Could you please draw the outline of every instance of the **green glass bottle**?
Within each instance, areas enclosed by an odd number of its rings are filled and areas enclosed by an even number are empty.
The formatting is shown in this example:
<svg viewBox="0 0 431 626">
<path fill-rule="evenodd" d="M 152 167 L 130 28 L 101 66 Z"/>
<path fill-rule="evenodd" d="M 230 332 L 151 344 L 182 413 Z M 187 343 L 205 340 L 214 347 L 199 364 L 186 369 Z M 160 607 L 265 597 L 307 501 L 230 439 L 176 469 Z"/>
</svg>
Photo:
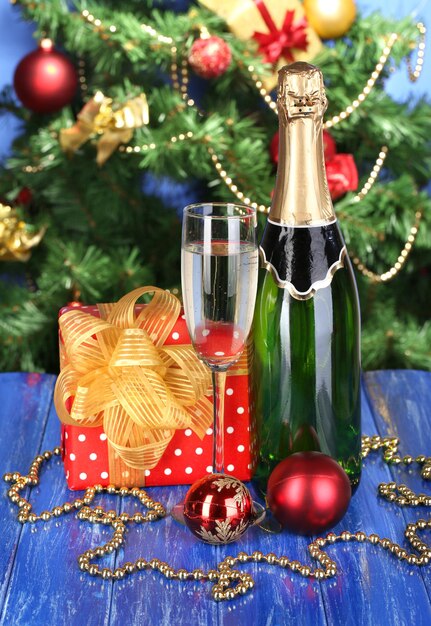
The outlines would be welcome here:
<svg viewBox="0 0 431 626">
<path fill-rule="evenodd" d="M 280 123 L 278 172 L 271 209 L 260 247 L 260 276 L 253 328 L 255 399 L 259 436 L 260 458 L 255 480 L 264 492 L 268 477 L 275 465 L 294 452 L 312 450 L 320 451 L 335 458 L 346 471 L 354 488 L 359 483 L 361 467 L 360 344 L 360 316 L 358 295 L 353 271 L 335 215 L 327 184 L 323 148 L 323 117 L 327 104 L 322 75 L 319 69 L 306 63 L 297 62 L 280 70 L 277 102 Z"/>
</svg>

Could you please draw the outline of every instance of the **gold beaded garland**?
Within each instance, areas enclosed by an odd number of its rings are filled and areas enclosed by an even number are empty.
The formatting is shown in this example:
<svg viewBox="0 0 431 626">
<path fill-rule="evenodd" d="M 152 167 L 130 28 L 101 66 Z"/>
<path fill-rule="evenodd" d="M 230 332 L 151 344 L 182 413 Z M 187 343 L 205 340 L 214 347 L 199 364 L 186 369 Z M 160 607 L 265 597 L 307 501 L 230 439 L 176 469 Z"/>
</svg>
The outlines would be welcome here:
<svg viewBox="0 0 431 626">
<path fill-rule="evenodd" d="M 358 202 L 364 198 L 370 190 L 373 185 L 376 181 L 386 158 L 388 151 L 388 146 L 382 146 L 377 159 L 367 180 L 362 189 L 357 193 L 353 199 L 356 202 Z"/>
<path fill-rule="evenodd" d="M 329 128 L 348 118 L 369 95 L 381 73 L 390 55 L 392 49 L 398 38 L 397 33 L 391 33 L 387 39 L 381 55 L 364 88 L 346 109 L 325 122 L 324 127 Z M 150 25 L 142 23 L 141 30 L 158 41 L 158 43 L 171 46 L 172 61 L 171 66 L 171 75 L 174 88 L 180 91 L 182 97 L 189 106 L 195 106 L 194 100 L 188 97 L 188 63 L 184 55 L 181 64 L 181 81 L 178 75 L 177 46 L 172 38 L 161 34 Z M 415 68 L 412 71 L 410 58 L 407 57 L 408 74 L 411 81 L 416 81 L 419 77 L 423 67 L 426 44 L 425 40 L 426 28 L 423 23 L 418 22 L 416 26 L 419 32 L 418 50 Z M 249 65 L 247 69 L 265 103 L 277 114 L 276 104 L 265 89 L 253 65 Z M 94 27 L 97 32 L 102 33 L 108 31 L 112 33 L 117 32 L 117 27 L 112 24 L 108 27 L 103 26 L 102 22 L 86 9 L 81 12 L 82 18 L 89 24 Z M 123 46 L 127 49 L 135 46 L 134 42 L 128 42 Z M 106 34 L 104 38 L 110 38 Z"/>
<path fill-rule="evenodd" d="M 351 259 L 361 273 L 373 282 L 387 282 L 395 277 L 402 268 L 411 252 L 418 233 L 420 223 L 423 216 L 422 210 L 415 211 L 415 221 L 410 230 L 407 240 L 399 254 L 397 260 L 391 268 L 382 274 L 378 274 L 372 271 L 356 256 Z"/>
<path fill-rule="evenodd" d="M 157 570 L 168 579 L 181 581 L 192 580 L 207 580 L 214 583 L 211 591 L 213 599 L 217 601 L 231 600 L 246 593 L 255 586 L 251 574 L 234 569 L 236 565 L 249 562 L 262 563 L 288 569 L 304 577 L 319 580 L 331 578 L 337 574 L 337 564 L 322 550 L 327 544 L 332 545 L 338 542 L 368 542 L 390 552 L 397 558 L 413 566 L 429 565 L 431 557 L 431 548 L 417 536 L 417 531 L 431 529 L 431 519 L 421 519 L 407 525 L 405 535 L 411 546 L 420 554 L 410 554 L 399 545 L 388 538 L 381 538 L 374 533 L 368 535 L 362 531 L 351 532 L 345 529 L 338 535 L 332 532 L 311 542 L 308 547 L 309 555 L 321 566 L 315 568 L 273 553 L 264 554 L 260 551 L 255 551 L 251 554 L 242 551 L 235 556 L 227 556 L 213 569 L 206 572 L 200 569 L 189 571 L 183 568 L 176 569 L 157 558 L 147 559 L 140 557 L 134 562 L 126 562 L 120 567 L 112 569 L 91 563 L 92 559 L 100 558 L 117 550 L 123 545 L 126 525 L 136 521 L 139 514 L 139 522 L 148 522 L 165 517 L 166 512 L 162 504 L 153 500 L 143 489 L 97 485 L 87 488 L 82 498 L 56 506 L 50 511 L 44 511 L 39 515 L 33 513 L 31 504 L 24 498 L 20 498 L 19 493 L 25 487 L 39 484 L 39 471 L 43 462 L 61 454 L 61 449 L 57 447 L 36 457 L 31 465 L 31 474 L 24 476 L 17 472 L 4 474 L 4 480 L 12 484 L 7 493 L 10 500 L 20 508 L 17 518 L 20 523 L 34 523 L 41 520 L 45 522 L 77 508 L 79 520 L 113 526 L 114 533 L 112 538 L 103 545 L 87 550 L 78 556 L 78 568 L 92 576 L 98 576 L 105 580 L 121 580 L 137 571 L 146 569 Z M 366 458 L 372 451 L 382 450 L 384 462 L 409 465 L 416 462 L 421 468 L 422 479 L 429 480 L 431 476 L 431 458 L 424 455 L 413 457 L 409 455 L 400 456 L 398 452 L 399 438 L 382 436 L 362 436 L 362 457 Z M 97 494 L 104 491 L 120 496 L 137 498 L 149 510 L 145 513 L 119 514 L 112 510 L 107 511 L 100 505 L 92 508 L 88 506 Z M 393 482 L 379 484 L 378 495 L 401 506 L 431 506 L 431 498 L 424 494 L 416 494 L 405 485 L 397 485 Z"/>
<path fill-rule="evenodd" d="M 365 100 L 369 95 L 389 58 L 391 51 L 398 38 L 397 33 L 391 33 L 388 37 L 380 57 L 375 67 L 361 92 L 358 95 L 345 109 L 324 123 L 324 128 L 327 129 L 332 127 L 348 118 Z M 409 78 L 413 83 L 419 78 L 423 67 L 426 43 L 425 44 L 426 28 L 420 21 L 416 26 L 419 31 L 418 51 L 416 65 L 414 70 L 411 69 L 411 62 L 408 56 L 406 60 Z M 263 84 L 255 70 L 254 65 L 249 65 L 247 68 L 256 87 L 264 101 L 275 114 L 278 114 L 277 108 L 276 104 L 263 86 Z"/>
<path fill-rule="evenodd" d="M 419 38 L 417 58 L 415 68 L 416 69 L 412 70 L 411 61 L 409 56 L 406 60 L 409 78 L 411 82 L 416 82 L 420 76 L 423 67 L 425 51 L 426 44 L 425 41 L 426 32 L 426 28 L 423 23 L 419 22 L 416 25 L 419 32 Z"/>
</svg>

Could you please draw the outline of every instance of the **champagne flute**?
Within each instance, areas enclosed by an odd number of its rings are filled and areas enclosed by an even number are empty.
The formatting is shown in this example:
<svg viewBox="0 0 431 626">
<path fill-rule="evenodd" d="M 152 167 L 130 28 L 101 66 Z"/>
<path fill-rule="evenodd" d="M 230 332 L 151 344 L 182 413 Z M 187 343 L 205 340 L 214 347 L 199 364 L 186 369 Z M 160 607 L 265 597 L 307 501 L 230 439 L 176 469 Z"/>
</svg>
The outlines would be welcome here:
<svg viewBox="0 0 431 626">
<path fill-rule="evenodd" d="M 249 207 L 230 203 L 201 203 L 187 206 L 184 210 L 182 240 L 182 289 L 185 317 L 192 343 L 197 355 L 211 370 L 214 396 L 213 441 L 213 454 L 212 473 L 224 474 L 224 403 L 226 375 L 228 368 L 238 360 L 245 347 L 253 317 L 257 287 L 258 265 L 258 249 L 256 239 L 257 220 L 255 210 Z M 181 504 L 173 508 L 173 517 L 181 522 Z"/>
<path fill-rule="evenodd" d="M 257 287 L 258 261 L 258 251 L 256 239 L 256 212 L 249 207 L 228 203 L 206 203 L 191 205 L 184 209 L 182 247 L 182 291 L 187 327 L 195 350 L 199 358 L 211 369 L 214 395 L 214 425 L 213 472 L 224 473 L 224 401 L 226 370 L 239 359 L 244 348 L 252 323 Z"/>
</svg>

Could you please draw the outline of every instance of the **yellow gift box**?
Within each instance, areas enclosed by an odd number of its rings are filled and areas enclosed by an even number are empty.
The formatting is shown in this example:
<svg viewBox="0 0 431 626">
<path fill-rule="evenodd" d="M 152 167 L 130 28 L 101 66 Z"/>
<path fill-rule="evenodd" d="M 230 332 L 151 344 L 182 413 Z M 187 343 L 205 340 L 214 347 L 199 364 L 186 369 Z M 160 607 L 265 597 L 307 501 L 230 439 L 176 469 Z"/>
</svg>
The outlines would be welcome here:
<svg viewBox="0 0 431 626">
<path fill-rule="evenodd" d="M 262 81 L 266 89 L 271 90 L 277 85 L 277 72 L 282 66 L 294 61 L 309 61 L 318 53 L 322 46 L 322 42 L 314 30 L 308 25 L 302 5 L 298 0 L 256 0 L 231 0 L 227 1 L 209 0 L 199 0 L 200 4 L 214 12 L 225 20 L 230 30 L 241 40 L 249 40 L 254 38 L 258 41 L 267 38 L 267 44 L 265 48 L 267 52 L 264 56 L 273 58 L 281 53 L 273 64 L 274 70 L 273 74 Z M 295 44 L 300 38 L 303 44 L 306 39 L 305 49 L 295 48 Z M 295 30 L 304 36 L 299 37 L 292 36 Z"/>
</svg>

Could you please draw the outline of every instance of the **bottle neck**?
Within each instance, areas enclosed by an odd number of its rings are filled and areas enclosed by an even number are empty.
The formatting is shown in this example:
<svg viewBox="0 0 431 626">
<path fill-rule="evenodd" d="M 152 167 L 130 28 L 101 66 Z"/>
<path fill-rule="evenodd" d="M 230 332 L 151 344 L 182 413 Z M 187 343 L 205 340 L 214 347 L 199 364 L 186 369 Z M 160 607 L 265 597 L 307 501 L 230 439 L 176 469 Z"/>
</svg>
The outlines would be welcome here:
<svg viewBox="0 0 431 626">
<path fill-rule="evenodd" d="M 322 117 L 318 115 L 300 116 L 287 120 L 284 115 L 280 115 L 279 144 L 279 159 L 276 183 L 269 218 L 272 222 L 293 226 L 317 226 L 331 223 L 336 219 L 327 183 L 324 159 Z"/>
</svg>

